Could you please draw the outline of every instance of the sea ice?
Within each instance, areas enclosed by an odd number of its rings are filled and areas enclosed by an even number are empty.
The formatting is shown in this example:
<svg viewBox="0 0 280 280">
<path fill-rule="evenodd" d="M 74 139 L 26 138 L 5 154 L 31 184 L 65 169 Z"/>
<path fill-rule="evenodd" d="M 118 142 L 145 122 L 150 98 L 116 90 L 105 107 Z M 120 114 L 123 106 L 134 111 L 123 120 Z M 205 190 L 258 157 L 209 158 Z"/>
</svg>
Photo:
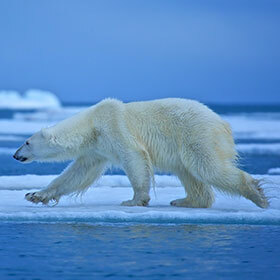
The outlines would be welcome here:
<svg viewBox="0 0 280 280">
<path fill-rule="evenodd" d="M 164 175 L 156 175 L 156 197 L 151 190 L 151 201 L 149 207 L 128 207 L 120 206 L 121 202 L 132 197 L 132 189 L 126 176 L 118 175 L 108 176 L 104 176 L 80 198 L 73 196 L 63 197 L 58 205 L 54 207 L 32 204 L 24 199 L 25 192 L 34 191 L 41 189 L 47 185 L 56 176 L 21 175 L 23 176 L 6 176 L 0 177 L 0 195 L 1 199 L 0 210 L 0 220 L 5 221 L 34 222 L 95 222 L 125 223 L 129 222 L 136 223 L 211 223 L 238 224 L 275 224 L 280 225 L 280 176 L 265 176 L 266 182 L 264 186 L 265 192 L 271 199 L 271 206 L 267 209 L 260 209 L 251 202 L 243 198 L 226 196 L 220 193 L 216 193 L 216 201 L 211 209 L 197 209 L 177 208 L 169 205 L 170 201 L 177 198 L 184 197 L 184 190 L 176 177 Z"/>
</svg>

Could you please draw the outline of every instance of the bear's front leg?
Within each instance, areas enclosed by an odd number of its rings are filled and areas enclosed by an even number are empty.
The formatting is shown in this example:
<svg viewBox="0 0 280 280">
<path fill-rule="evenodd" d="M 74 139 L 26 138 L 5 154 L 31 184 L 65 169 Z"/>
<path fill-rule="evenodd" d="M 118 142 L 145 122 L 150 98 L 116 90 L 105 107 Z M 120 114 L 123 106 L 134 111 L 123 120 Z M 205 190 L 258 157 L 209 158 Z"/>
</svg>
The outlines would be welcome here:
<svg viewBox="0 0 280 280">
<path fill-rule="evenodd" d="M 94 160 L 89 157 L 80 157 L 73 162 L 64 170 L 62 174 L 57 177 L 49 184 L 47 188 L 41 191 L 36 192 L 32 193 L 27 193 L 25 196 L 26 200 L 38 204 L 36 203 L 42 202 L 44 205 L 53 200 L 57 204 L 62 196 L 73 193 L 81 193 L 85 191 L 94 181 L 100 177 L 106 167 L 107 161 L 102 159 L 96 159 Z"/>
<path fill-rule="evenodd" d="M 126 154 L 126 157 L 123 162 L 123 167 L 130 181 L 133 188 L 134 194 L 133 199 L 122 202 L 121 206 L 148 206 L 150 199 L 149 193 L 150 189 L 151 177 L 153 176 L 152 167 L 151 163 L 149 159 L 149 155 L 144 151 L 137 152 L 131 152 L 128 154 Z"/>
</svg>

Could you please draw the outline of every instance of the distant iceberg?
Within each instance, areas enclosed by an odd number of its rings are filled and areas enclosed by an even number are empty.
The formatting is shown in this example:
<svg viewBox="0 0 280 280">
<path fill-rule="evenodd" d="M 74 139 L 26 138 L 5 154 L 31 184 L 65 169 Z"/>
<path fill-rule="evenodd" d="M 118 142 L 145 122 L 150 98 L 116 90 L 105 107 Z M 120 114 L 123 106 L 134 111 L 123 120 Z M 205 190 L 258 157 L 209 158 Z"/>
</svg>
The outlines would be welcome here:
<svg viewBox="0 0 280 280">
<path fill-rule="evenodd" d="M 59 100 L 53 93 L 36 89 L 31 89 L 27 91 L 22 95 L 15 91 L 0 91 L 0 108 L 11 109 L 30 109 L 53 108 L 60 108 L 61 104 Z"/>
</svg>

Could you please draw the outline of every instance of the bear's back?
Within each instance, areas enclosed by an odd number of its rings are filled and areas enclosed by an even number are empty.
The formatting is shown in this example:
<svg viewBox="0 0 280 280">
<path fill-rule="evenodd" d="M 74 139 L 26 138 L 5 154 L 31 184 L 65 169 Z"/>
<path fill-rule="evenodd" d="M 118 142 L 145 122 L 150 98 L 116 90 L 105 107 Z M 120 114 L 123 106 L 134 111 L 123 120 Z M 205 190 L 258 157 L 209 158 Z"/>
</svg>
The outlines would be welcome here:
<svg viewBox="0 0 280 280">
<path fill-rule="evenodd" d="M 160 125 L 163 123 L 172 125 L 175 121 L 177 126 L 178 125 L 188 126 L 188 124 L 192 126 L 195 125 L 208 123 L 208 125 L 212 123 L 221 122 L 221 118 L 209 108 L 201 103 L 193 100 L 177 98 L 168 98 L 164 99 L 161 99 L 149 101 L 137 102 L 133 102 L 125 104 L 126 110 L 132 116 L 136 117 L 136 118 L 145 122 L 152 123 Z"/>
</svg>

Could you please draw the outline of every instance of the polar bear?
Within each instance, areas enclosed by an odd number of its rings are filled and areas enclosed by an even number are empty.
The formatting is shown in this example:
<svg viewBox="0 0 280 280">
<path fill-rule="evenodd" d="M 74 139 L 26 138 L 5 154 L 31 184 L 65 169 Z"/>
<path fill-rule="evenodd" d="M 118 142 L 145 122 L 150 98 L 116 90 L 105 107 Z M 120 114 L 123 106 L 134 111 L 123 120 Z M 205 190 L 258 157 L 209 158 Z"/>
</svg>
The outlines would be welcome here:
<svg viewBox="0 0 280 280">
<path fill-rule="evenodd" d="M 118 166 L 124 170 L 130 181 L 134 191 L 134 195 L 132 199 L 121 203 L 125 206 L 147 206 L 150 200 L 149 192 L 153 179 L 154 170 L 158 170 L 171 173 L 177 176 L 184 187 L 187 194 L 185 198 L 175 200 L 170 203 L 174 206 L 196 208 L 210 208 L 214 201 L 214 195 L 212 187 L 229 194 L 242 196 L 250 200 L 260 207 L 264 208 L 268 207 L 268 202 L 260 186 L 260 181 L 254 179 L 247 173 L 239 169 L 236 165 L 237 156 L 230 126 L 215 113 L 203 104 L 193 100 L 174 98 L 169 98 L 150 101 L 126 103 L 113 99 L 106 99 L 95 105 L 51 127 L 45 128 L 31 136 L 15 153 L 14 158 L 25 163 L 36 161 L 40 162 L 74 160 L 66 170 L 49 184 L 46 189 L 37 192 L 25 194 L 26 199 L 34 203 L 48 204 L 52 200 L 58 202 L 63 195 L 74 193 L 82 193 L 99 178 L 110 165 Z"/>
</svg>

